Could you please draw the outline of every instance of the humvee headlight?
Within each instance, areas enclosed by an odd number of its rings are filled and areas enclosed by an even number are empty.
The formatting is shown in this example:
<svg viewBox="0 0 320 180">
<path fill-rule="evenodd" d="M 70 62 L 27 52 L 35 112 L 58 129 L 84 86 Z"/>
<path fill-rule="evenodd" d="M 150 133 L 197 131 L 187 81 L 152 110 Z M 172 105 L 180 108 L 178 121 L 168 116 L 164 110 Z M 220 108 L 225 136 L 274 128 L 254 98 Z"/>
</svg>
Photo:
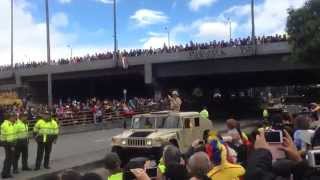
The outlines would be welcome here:
<svg viewBox="0 0 320 180">
<path fill-rule="evenodd" d="M 127 141 L 126 140 L 122 140 L 121 143 L 122 145 L 126 145 L 127 143 Z"/>
<path fill-rule="evenodd" d="M 146 140 L 146 145 L 151 146 L 152 144 L 152 140 L 148 139 L 150 140 Z"/>
</svg>

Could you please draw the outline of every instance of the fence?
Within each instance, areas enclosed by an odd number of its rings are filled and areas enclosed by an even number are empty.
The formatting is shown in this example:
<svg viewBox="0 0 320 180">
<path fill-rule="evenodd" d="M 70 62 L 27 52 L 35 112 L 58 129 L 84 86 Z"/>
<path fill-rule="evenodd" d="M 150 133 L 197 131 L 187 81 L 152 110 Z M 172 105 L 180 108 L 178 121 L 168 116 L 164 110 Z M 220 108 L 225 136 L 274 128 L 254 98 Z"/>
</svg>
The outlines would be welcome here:
<svg viewBox="0 0 320 180">
<path fill-rule="evenodd" d="M 61 126 L 66 126 L 81 125 L 92 124 L 94 123 L 94 119 L 93 114 L 91 111 L 81 111 L 79 112 L 74 112 L 66 113 L 64 117 L 58 118 L 60 127 Z M 129 114 L 122 111 L 110 111 L 104 110 L 103 114 L 101 122 L 116 121 L 130 118 L 135 114 L 142 114 L 148 112 L 156 111 L 161 109 L 160 106 L 154 105 L 156 106 L 148 106 L 139 108 L 139 111 Z M 29 122 L 29 126 L 31 129 L 35 125 L 36 121 L 37 120 L 33 120 Z"/>
</svg>

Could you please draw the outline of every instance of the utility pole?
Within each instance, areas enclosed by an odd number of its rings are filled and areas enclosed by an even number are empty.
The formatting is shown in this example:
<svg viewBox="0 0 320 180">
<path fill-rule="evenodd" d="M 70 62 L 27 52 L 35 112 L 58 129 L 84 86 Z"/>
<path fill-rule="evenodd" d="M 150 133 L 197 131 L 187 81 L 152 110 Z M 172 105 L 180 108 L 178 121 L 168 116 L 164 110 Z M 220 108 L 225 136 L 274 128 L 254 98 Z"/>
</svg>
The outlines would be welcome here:
<svg viewBox="0 0 320 180">
<path fill-rule="evenodd" d="M 71 45 L 67 45 L 68 48 L 70 48 L 70 60 L 72 60 L 73 54 L 73 49 Z"/>
<path fill-rule="evenodd" d="M 49 4 L 48 0 L 45 0 L 45 4 L 46 18 L 46 31 L 47 49 L 47 62 L 50 67 L 51 62 L 50 51 L 50 31 L 49 14 Z M 48 73 L 48 104 L 49 108 L 52 108 L 53 103 L 52 87 L 52 75 L 50 71 Z"/>
<path fill-rule="evenodd" d="M 229 30 L 229 42 L 231 42 L 232 38 L 232 24 L 230 18 L 228 18 Z"/>
<path fill-rule="evenodd" d="M 117 53 L 118 49 L 117 36 L 117 19 L 116 15 L 117 13 L 116 0 L 113 0 L 113 13 L 114 29 L 114 48 L 113 59 L 115 66 L 116 67 L 118 63 Z"/>
<path fill-rule="evenodd" d="M 14 56 L 13 51 L 13 30 L 14 32 L 13 27 L 14 29 L 13 24 L 13 20 L 14 22 L 13 17 L 14 19 L 13 15 L 14 7 L 13 8 L 14 4 L 13 0 L 11 0 L 11 66 L 12 72 L 14 67 L 13 62 L 14 64 L 13 60 Z"/>
<path fill-rule="evenodd" d="M 255 15 L 254 8 L 255 10 L 254 0 L 251 0 L 251 11 L 252 27 L 252 35 L 251 37 L 253 50 L 253 54 L 255 55 L 257 50 L 256 46 L 255 35 Z"/>
</svg>

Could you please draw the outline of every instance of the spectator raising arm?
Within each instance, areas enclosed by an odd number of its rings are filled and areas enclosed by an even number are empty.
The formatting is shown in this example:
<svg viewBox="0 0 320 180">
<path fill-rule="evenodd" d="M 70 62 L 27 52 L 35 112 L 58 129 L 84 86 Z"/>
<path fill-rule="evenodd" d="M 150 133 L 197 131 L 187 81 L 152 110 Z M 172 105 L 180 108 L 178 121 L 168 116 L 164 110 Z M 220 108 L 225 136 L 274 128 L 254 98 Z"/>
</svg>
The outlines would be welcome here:
<svg viewBox="0 0 320 180">
<path fill-rule="evenodd" d="M 256 135 L 256 140 L 254 146 L 255 150 L 252 153 L 248 160 L 248 165 L 247 170 L 245 176 L 245 180 L 251 180 L 255 179 L 266 180 L 272 180 L 276 177 L 275 176 L 272 172 L 272 155 L 270 151 L 269 150 L 269 146 L 265 139 L 264 132 L 261 132 L 260 135 Z"/>
</svg>

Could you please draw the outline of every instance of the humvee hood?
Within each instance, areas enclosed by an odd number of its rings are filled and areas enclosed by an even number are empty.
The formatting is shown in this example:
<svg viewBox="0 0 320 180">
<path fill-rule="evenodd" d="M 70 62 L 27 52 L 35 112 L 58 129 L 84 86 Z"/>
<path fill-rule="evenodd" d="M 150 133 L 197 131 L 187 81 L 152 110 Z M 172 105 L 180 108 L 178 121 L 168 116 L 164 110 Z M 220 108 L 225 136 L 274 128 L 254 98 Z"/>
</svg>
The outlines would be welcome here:
<svg viewBox="0 0 320 180">
<path fill-rule="evenodd" d="M 129 136 L 131 137 L 146 137 L 153 132 L 147 131 L 139 131 L 137 132 L 132 132 L 134 133 Z"/>
<path fill-rule="evenodd" d="M 142 130 L 137 131 L 129 130 L 125 131 L 122 133 L 116 136 L 113 137 L 117 138 L 128 138 L 132 137 L 143 138 L 151 138 L 151 139 L 155 138 L 171 136 L 180 130 L 176 129 L 156 129 L 158 130 L 148 131 L 140 131 Z"/>
<path fill-rule="evenodd" d="M 149 135 L 148 138 L 152 138 L 150 139 L 154 138 L 171 136 L 177 132 L 179 131 L 175 129 L 170 130 L 166 129 L 167 130 L 158 130 Z"/>
</svg>

